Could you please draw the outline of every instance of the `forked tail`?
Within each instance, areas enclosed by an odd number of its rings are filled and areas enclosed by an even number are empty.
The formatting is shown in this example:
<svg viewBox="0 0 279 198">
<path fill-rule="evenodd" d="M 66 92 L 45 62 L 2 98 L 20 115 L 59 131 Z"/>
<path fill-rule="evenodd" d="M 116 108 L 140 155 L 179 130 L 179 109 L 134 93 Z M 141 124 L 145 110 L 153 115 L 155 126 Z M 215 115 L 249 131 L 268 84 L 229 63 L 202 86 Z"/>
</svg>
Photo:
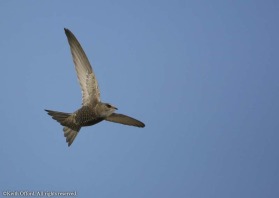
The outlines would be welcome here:
<svg viewBox="0 0 279 198">
<path fill-rule="evenodd" d="M 74 124 L 73 124 L 71 119 L 67 119 L 72 115 L 70 113 L 58 112 L 57 111 L 45 110 L 46 111 L 47 111 L 50 116 L 55 120 L 59 122 L 60 124 L 64 126 L 63 131 L 64 131 L 64 135 L 68 144 L 69 147 L 73 142 L 77 135 L 81 127 Z"/>
</svg>

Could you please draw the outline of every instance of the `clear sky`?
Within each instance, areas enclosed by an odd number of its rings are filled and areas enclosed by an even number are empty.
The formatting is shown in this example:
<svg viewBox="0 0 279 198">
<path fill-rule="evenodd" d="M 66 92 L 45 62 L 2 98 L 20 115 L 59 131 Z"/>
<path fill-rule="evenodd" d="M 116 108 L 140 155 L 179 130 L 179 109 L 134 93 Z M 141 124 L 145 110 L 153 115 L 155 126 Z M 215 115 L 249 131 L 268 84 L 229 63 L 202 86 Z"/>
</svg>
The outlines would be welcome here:
<svg viewBox="0 0 279 198">
<path fill-rule="evenodd" d="M 76 191 L 79 197 L 162 198 L 184 197 L 195 198 L 216 198 L 279 197 L 279 122 L 278 118 L 279 108 L 279 22 L 279 1 L 241 1 L 198 1 L 194 0 L 184 1 L 146 1 L 13 1 L 0 1 L 0 77 L 1 100 L 0 105 L 1 136 L 0 141 L 0 186 L 1 194 L 5 191 Z M 47 115 L 44 109 L 48 109 L 66 112 L 73 112 L 81 106 L 81 92 L 77 79 L 68 43 L 63 28 L 69 28 L 76 36 L 85 50 L 98 79 L 102 101 L 111 103 L 119 108 L 118 112 L 126 114 L 143 121 L 146 125 L 144 129 L 106 122 L 82 129 L 71 147 L 67 147 L 61 126 Z"/>
</svg>

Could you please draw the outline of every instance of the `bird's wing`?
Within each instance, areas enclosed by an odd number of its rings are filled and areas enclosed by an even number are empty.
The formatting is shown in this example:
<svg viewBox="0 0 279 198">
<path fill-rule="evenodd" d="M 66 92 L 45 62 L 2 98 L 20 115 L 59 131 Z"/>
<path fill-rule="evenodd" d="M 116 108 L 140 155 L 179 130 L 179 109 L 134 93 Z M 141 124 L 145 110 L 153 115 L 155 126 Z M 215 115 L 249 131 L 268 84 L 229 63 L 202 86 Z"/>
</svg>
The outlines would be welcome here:
<svg viewBox="0 0 279 198">
<path fill-rule="evenodd" d="M 98 87 L 98 83 L 89 61 L 85 53 L 80 44 L 74 35 L 71 31 L 65 28 L 64 28 L 71 50 L 71 52 L 75 66 L 75 67 L 79 81 L 82 91 L 82 105 L 84 106 L 90 104 L 94 104 L 100 101 L 100 92 Z"/>
<path fill-rule="evenodd" d="M 121 114 L 118 114 L 114 113 L 112 114 L 104 120 L 106 120 L 111 122 L 120 123 L 126 125 L 134 126 L 139 127 L 145 127 L 145 124 L 141 122 L 140 121 L 125 115 Z"/>
</svg>

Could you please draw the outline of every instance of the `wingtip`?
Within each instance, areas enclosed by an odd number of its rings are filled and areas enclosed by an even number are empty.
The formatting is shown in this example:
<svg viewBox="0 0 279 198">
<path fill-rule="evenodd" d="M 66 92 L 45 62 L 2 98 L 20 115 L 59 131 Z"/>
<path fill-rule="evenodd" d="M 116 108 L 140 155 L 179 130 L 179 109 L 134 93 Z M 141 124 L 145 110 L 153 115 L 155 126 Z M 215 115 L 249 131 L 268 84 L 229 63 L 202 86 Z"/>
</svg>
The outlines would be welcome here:
<svg viewBox="0 0 279 198">
<path fill-rule="evenodd" d="M 144 123 L 139 121 L 140 122 L 136 125 L 134 125 L 140 128 L 144 128 L 145 126 L 145 124 Z"/>
<path fill-rule="evenodd" d="M 145 123 L 144 123 L 140 121 L 139 120 L 140 124 L 140 127 L 143 128 L 145 127 Z"/>
<path fill-rule="evenodd" d="M 66 28 L 64 28 L 64 30 L 66 34 L 70 32 L 70 30 Z"/>
</svg>

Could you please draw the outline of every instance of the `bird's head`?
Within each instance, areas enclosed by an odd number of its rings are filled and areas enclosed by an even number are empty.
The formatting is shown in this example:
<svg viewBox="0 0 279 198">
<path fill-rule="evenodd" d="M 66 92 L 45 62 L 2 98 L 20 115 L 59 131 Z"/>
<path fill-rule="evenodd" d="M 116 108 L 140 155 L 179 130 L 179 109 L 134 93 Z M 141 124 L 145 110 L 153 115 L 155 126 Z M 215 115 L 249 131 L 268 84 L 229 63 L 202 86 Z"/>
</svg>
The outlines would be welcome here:
<svg viewBox="0 0 279 198">
<path fill-rule="evenodd" d="M 102 116 L 106 117 L 111 115 L 111 114 L 115 112 L 115 110 L 116 110 L 118 109 L 114 106 L 108 103 L 102 103 L 102 109 L 101 116 Z"/>
</svg>

